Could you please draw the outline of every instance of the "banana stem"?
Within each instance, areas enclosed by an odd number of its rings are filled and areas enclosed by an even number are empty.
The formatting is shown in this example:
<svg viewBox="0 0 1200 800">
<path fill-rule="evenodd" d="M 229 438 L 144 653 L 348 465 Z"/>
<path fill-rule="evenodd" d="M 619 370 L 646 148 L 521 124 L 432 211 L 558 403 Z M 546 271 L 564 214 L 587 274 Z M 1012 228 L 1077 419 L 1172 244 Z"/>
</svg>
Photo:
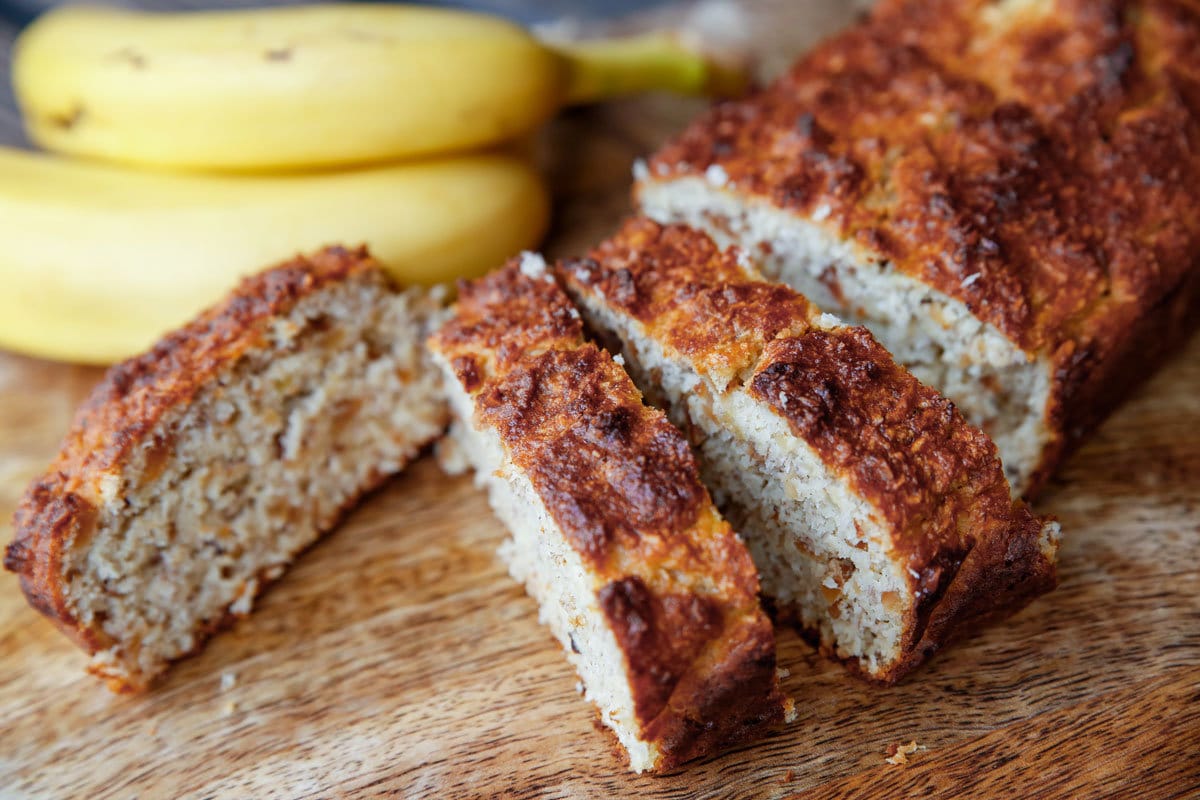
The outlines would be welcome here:
<svg viewBox="0 0 1200 800">
<path fill-rule="evenodd" d="M 684 46 L 675 36 L 666 32 L 626 37 L 556 44 L 551 47 L 565 59 L 568 69 L 566 102 L 571 105 L 599 102 L 615 97 L 651 91 L 667 91 L 690 95 L 706 95 L 730 96 L 742 93 L 749 82 L 746 70 L 736 65 L 724 63 Z"/>
</svg>

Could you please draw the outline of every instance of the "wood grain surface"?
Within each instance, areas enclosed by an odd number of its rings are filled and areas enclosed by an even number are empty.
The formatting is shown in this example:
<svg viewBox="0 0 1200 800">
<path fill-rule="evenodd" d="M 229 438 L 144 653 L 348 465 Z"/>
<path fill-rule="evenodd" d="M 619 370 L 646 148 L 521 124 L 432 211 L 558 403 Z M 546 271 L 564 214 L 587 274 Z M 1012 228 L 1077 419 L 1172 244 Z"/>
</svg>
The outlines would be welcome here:
<svg viewBox="0 0 1200 800">
<path fill-rule="evenodd" d="M 0 798 L 639 797 L 643 798 L 1200 797 L 1200 339 L 1195 340 L 1106 424 L 1060 472 L 1038 507 L 1061 518 L 1065 534 L 1059 589 L 1015 617 L 959 644 L 892 689 L 870 687 L 823 660 L 786 629 L 779 632 L 780 661 L 801 714 L 794 724 L 767 739 L 663 777 L 630 775 L 575 690 L 576 678 L 537 619 L 535 606 L 509 578 L 493 553 L 505 534 L 467 478 L 445 478 L 428 457 L 372 496 L 261 599 L 255 613 L 212 641 L 203 653 L 178 665 L 160 688 L 143 696 L 114 696 L 81 672 L 86 658 L 24 603 L 14 578 L 0 575 Z M 626 211 L 629 165 L 697 111 L 695 102 L 655 97 L 567 115 L 551 129 L 545 141 L 548 171 L 560 199 L 550 253 L 576 253 L 611 229 Z M 74 406 L 99 375 L 96 371 L 0 354 L 0 519 L 7 521 L 22 488 L 53 456 Z M 755 6 L 773 57 L 789 54 L 821 32 L 817 27 L 787 29 L 786 3 Z M 887 764 L 888 747 L 913 741 L 922 746 L 905 765 Z"/>
</svg>

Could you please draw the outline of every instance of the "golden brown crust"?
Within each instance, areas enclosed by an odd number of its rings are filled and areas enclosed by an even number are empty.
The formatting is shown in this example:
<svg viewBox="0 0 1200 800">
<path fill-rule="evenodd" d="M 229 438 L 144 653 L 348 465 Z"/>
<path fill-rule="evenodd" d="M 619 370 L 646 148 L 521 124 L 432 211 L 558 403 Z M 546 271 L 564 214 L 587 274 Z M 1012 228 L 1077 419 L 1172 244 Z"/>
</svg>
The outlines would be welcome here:
<svg viewBox="0 0 1200 800">
<path fill-rule="evenodd" d="M 1055 569 L 1039 548 L 1043 524 L 1023 502 L 1013 502 L 991 440 L 965 422 L 952 404 L 896 364 L 864 327 L 833 331 L 815 330 L 797 339 L 779 339 L 768 344 L 748 392 L 787 419 L 793 431 L 807 442 L 835 472 L 846 475 L 856 493 L 870 502 L 891 523 L 893 549 L 904 561 L 919 600 L 914 618 L 904 640 L 905 659 L 881 679 L 894 682 L 979 618 L 1013 612 L 1056 585 Z"/>
<path fill-rule="evenodd" d="M 1195 297 L 1184 285 L 1200 258 L 1200 156 L 1200 9 L 1181 0 L 1059 0 L 1043 4 L 997 3 L 986 0 L 887 0 L 866 22 L 818 47 L 769 88 L 747 101 L 718 106 L 654 156 L 650 180 L 703 173 L 711 165 L 721 166 L 731 190 L 809 217 L 820 206 L 831 231 L 961 302 L 1027 352 L 1050 358 L 1056 372 L 1052 424 L 1059 435 L 1034 482 L 1043 480 L 1062 450 L 1099 419 L 1120 394 L 1106 384 L 1115 376 L 1110 364 L 1128 358 L 1131 332 L 1158 324 L 1157 310 L 1181 295 Z"/>
<path fill-rule="evenodd" d="M 765 690 L 775 683 L 775 642 L 765 615 L 735 617 L 721 607 L 727 602 L 695 593 L 655 594 L 639 577 L 629 577 L 609 583 L 600 593 L 600 603 L 627 658 L 635 687 L 635 705 L 644 738 L 657 743 L 664 756 L 656 769 L 665 770 L 743 742 L 752 741 L 784 719 L 789 703 L 778 690 Z"/>
<path fill-rule="evenodd" d="M 372 280 L 386 281 L 384 274 L 363 248 L 350 250 L 332 246 L 310 257 L 300 257 L 244 280 L 226 300 L 207 310 L 188 325 L 164 337 L 152 350 L 112 367 L 81 406 L 52 466 L 25 491 L 14 516 L 14 539 L 5 552 L 4 567 L 20 576 L 22 588 L 31 606 L 44 614 L 88 653 L 95 653 L 113 643 L 98 626 L 83 626 L 74 617 L 67 602 L 62 565 L 67 550 L 82 546 L 94 530 L 102 505 L 101 478 L 119 472 L 166 415 L 188 404 L 195 394 L 249 350 L 263 345 L 271 321 L 287 314 L 302 298 L 354 275 L 369 274 Z M 110 687 L 117 691 L 142 689 L 122 678 L 109 676 Z M 168 444 L 159 443 L 165 457 Z"/>
<path fill-rule="evenodd" d="M 516 261 L 484 278 L 461 285 L 456 315 L 430 342 L 447 361 L 473 398 L 478 422 L 495 430 L 513 463 L 527 475 L 547 509 L 602 586 L 596 598 L 626 658 L 641 737 L 657 743 L 663 755 L 658 770 L 759 735 L 782 720 L 786 701 L 776 686 L 773 631 L 757 600 L 757 575 L 743 544 L 713 508 L 687 444 L 660 412 L 647 408 L 629 378 L 607 353 L 584 341 L 580 316 L 548 273 L 527 276 Z"/>
<path fill-rule="evenodd" d="M 811 446 L 834 472 L 846 476 L 857 494 L 866 499 L 891 523 L 895 548 L 907 554 L 910 569 L 920 571 L 946 553 L 959 553 L 968 549 L 968 538 L 1004 531 L 1020 518 L 1034 535 L 1040 528 L 1030 513 L 1010 515 L 1012 503 L 1004 476 L 998 467 L 994 446 L 983 433 L 969 426 L 950 403 L 896 364 L 865 328 L 849 327 L 832 330 L 813 329 L 801 336 L 774 340 L 764 348 L 747 392 L 787 420 L 793 432 Z"/>
<path fill-rule="evenodd" d="M 577 549 L 594 567 L 602 568 L 617 547 L 632 553 L 640 549 L 649 531 L 685 532 L 694 525 L 708 498 L 694 477 L 694 466 L 685 442 L 666 426 L 649 421 L 635 392 L 604 351 L 583 343 L 573 350 L 549 350 L 515 366 L 502 380 L 487 383 L 475 398 L 479 420 L 498 430 L 515 464 L 521 467 Z"/>
<path fill-rule="evenodd" d="M 629 219 L 618 234 L 597 247 L 588 260 L 570 262 L 559 269 L 570 283 L 596 287 L 607 300 L 643 322 L 653 322 L 664 342 L 704 366 L 705 370 L 733 380 L 754 365 L 764 344 L 778 336 L 803 333 L 817 311 L 805 298 L 781 285 L 746 280 L 735 251 L 722 252 L 708 236 L 696 235 L 681 226 L 662 227 L 647 219 Z"/>
<path fill-rule="evenodd" d="M 21 499 L 13 519 L 14 539 L 6 550 L 4 564 L 6 569 L 19 575 L 22 589 L 30 605 L 51 620 L 80 647 L 89 653 L 94 653 L 108 643 L 102 631 L 79 625 L 70 612 L 65 598 L 61 567 L 65 549 L 81 537 L 91 534 L 98 513 L 95 506 L 75 493 L 63 490 L 67 479 L 65 473 L 52 471 L 29 487 Z"/>
<path fill-rule="evenodd" d="M 602 296 L 609 307 L 637 319 L 653 339 L 724 381 L 739 381 L 752 396 L 788 422 L 789 428 L 888 523 L 892 547 L 906 568 L 920 603 L 904 644 L 908 658 L 883 679 L 896 680 L 964 623 L 1000 609 L 1013 610 L 1055 585 L 1054 567 L 1038 549 L 1043 524 L 1024 503 L 1013 502 L 991 440 L 965 422 L 951 403 L 907 373 L 862 327 L 818 328 L 815 309 L 796 292 L 749 275 L 734 248 L 721 252 L 707 235 L 684 226 L 664 226 L 636 217 L 584 260 L 563 263 L 559 268 L 571 290 Z"/>
</svg>

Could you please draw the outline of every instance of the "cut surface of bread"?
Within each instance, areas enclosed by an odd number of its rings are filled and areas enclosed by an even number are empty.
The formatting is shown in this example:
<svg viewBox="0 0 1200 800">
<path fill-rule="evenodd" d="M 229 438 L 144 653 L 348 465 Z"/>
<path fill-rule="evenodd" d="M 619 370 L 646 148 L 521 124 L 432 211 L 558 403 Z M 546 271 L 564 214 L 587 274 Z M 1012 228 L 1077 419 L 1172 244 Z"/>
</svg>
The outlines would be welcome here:
<svg viewBox="0 0 1200 800">
<path fill-rule="evenodd" d="M 148 687 L 172 661 L 197 651 L 209 635 L 231 617 L 247 614 L 257 593 L 335 521 L 363 493 L 397 471 L 444 430 L 448 417 L 436 372 L 425 361 L 423 342 L 440 312 L 437 298 L 422 290 L 396 291 L 366 251 L 329 248 L 308 258 L 298 258 L 245 280 L 231 296 L 142 355 L 113 367 L 80 409 L 55 463 L 26 492 L 14 517 L 15 539 L 6 552 L 5 567 L 19 574 L 28 600 L 92 655 L 89 669 L 116 690 L 139 690 Z"/>
<path fill-rule="evenodd" d="M 462 285 L 454 317 L 429 342 L 443 370 L 455 418 L 450 431 L 455 455 L 470 464 L 512 537 L 500 551 L 512 574 L 539 603 L 541 621 L 550 628 L 581 678 L 584 692 L 627 752 L 632 770 L 661 770 L 759 736 L 784 720 L 792 706 L 778 688 L 773 630 L 758 601 L 758 580 L 744 544 L 714 509 L 685 440 L 660 412 L 647 407 L 626 373 L 609 354 L 584 340 L 579 315 L 538 257 L 528 254 L 484 278 Z"/>
<path fill-rule="evenodd" d="M 754 254 L 768 278 L 782 280 L 848 321 L 865 324 L 899 361 L 954 401 L 967 418 L 993 437 L 1015 489 L 1034 492 L 1062 457 L 1200 321 L 1200 91 L 1200 15 L 1185 3 L 1117 1 L 883 0 L 865 22 L 819 46 L 767 89 L 743 101 L 718 105 L 637 171 L 640 210 L 661 222 L 686 222 Z"/>
<path fill-rule="evenodd" d="M 1054 586 L 1058 525 L 1035 517 L 1024 503 L 1013 500 L 991 441 L 966 423 L 951 403 L 900 368 L 864 328 L 845 326 L 784 285 L 766 282 L 739 250 L 722 250 L 702 231 L 635 218 L 585 259 L 563 262 L 557 269 L 591 329 L 618 342 L 630 373 L 688 434 L 699 456 L 703 478 L 751 549 L 765 593 L 827 651 L 870 678 L 893 683 L 958 633 L 984 618 L 1013 611 Z"/>
</svg>

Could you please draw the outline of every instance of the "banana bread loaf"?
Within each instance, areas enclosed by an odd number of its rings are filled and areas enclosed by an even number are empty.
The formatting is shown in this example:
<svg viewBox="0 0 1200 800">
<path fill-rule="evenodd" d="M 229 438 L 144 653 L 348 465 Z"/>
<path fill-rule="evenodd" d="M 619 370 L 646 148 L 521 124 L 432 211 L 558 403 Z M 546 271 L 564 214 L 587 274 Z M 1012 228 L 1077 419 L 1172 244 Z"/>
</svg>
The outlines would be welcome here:
<svg viewBox="0 0 1200 800">
<path fill-rule="evenodd" d="M 868 327 L 902 364 L 954 401 L 967 418 L 993 436 L 1015 488 L 1034 492 L 1068 451 L 1195 326 L 1200 317 L 1200 17 L 1196 4 L 1168 0 L 883 0 L 867 21 L 818 47 L 769 88 L 746 101 L 718 105 L 638 170 L 640 209 L 660 222 L 687 222 L 757 255 L 766 276 L 789 283 L 826 310 Z"/>
</svg>

